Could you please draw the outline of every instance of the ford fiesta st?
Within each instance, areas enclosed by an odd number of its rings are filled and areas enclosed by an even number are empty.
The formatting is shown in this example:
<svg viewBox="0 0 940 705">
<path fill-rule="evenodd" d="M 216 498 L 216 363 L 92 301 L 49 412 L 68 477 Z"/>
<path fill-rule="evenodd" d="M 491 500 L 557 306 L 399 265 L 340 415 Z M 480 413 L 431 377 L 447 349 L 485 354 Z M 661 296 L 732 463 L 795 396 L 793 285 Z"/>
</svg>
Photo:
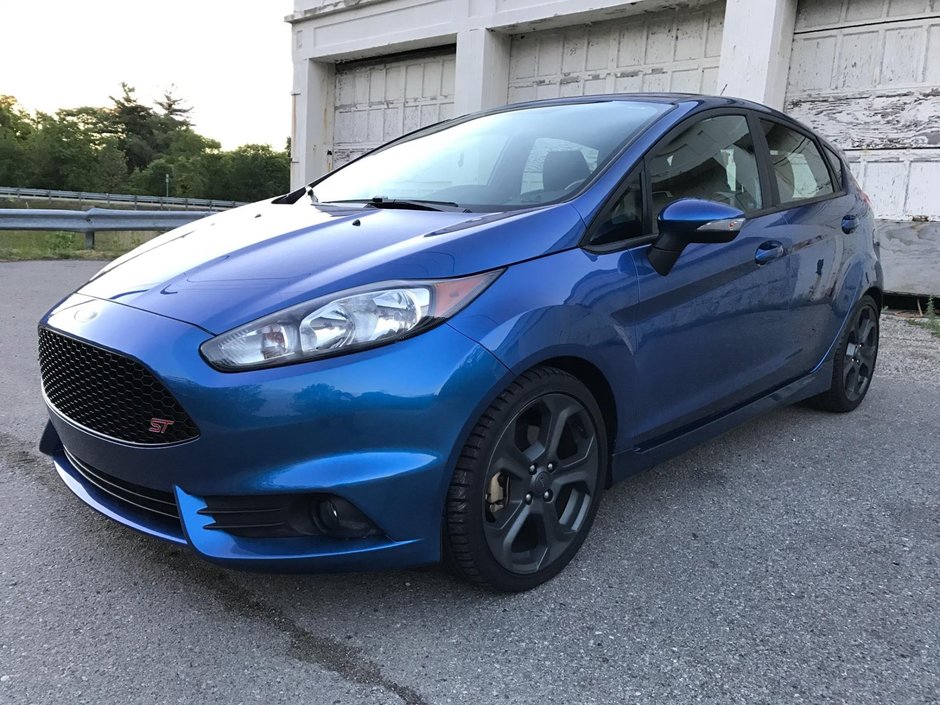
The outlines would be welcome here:
<svg viewBox="0 0 940 705">
<path fill-rule="evenodd" d="M 46 315 L 39 325 L 40 368 L 50 421 L 41 443 L 65 483 L 83 502 L 124 525 L 181 545 L 225 566 L 278 571 L 359 570 L 445 562 L 468 580 L 502 591 L 528 590 L 558 573 L 575 555 L 590 529 L 605 487 L 771 409 L 803 400 L 842 413 L 860 405 L 872 380 L 878 348 L 882 274 L 869 202 L 834 145 L 780 113 L 750 102 L 700 96 L 643 94 L 592 97 L 522 104 L 450 120 L 402 137 L 288 195 L 225 212 L 163 235 L 110 264 Z"/>
</svg>

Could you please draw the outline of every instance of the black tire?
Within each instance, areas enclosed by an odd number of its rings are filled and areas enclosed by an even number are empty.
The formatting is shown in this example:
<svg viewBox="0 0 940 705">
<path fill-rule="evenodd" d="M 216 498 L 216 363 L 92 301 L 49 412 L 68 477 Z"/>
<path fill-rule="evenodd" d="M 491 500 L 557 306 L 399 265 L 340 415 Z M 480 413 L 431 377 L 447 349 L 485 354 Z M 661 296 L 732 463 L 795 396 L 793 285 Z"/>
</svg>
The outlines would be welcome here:
<svg viewBox="0 0 940 705">
<path fill-rule="evenodd" d="M 808 406 L 822 410 L 839 413 L 851 412 L 860 405 L 866 396 L 874 374 L 878 354 L 880 327 L 879 322 L 880 311 L 873 297 L 866 295 L 861 299 L 836 346 L 831 387 L 825 392 L 806 401 Z"/>
<path fill-rule="evenodd" d="M 538 366 L 519 376 L 482 414 L 461 452 L 448 492 L 445 509 L 444 536 L 445 560 L 460 577 L 497 591 L 516 592 L 531 589 L 555 576 L 571 561 L 586 537 L 595 517 L 606 480 L 609 460 L 606 431 L 600 409 L 588 389 L 574 376 L 553 367 Z"/>
</svg>

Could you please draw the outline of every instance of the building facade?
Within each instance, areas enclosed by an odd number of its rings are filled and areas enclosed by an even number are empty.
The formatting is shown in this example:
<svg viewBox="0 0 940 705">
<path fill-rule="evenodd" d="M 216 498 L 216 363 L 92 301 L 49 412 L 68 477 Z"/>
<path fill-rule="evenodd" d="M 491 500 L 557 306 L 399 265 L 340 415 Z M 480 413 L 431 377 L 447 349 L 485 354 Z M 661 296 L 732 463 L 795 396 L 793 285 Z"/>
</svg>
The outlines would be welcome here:
<svg viewBox="0 0 940 705">
<path fill-rule="evenodd" d="M 896 291 L 940 294 L 940 0 L 390 0 L 296 0 L 291 22 L 294 65 L 292 145 L 292 181 L 297 186 L 404 132 L 460 114 L 531 99 L 633 91 L 698 92 L 748 98 L 788 111 L 842 147 L 881 218 L 888 287 Z"/>
</svg>

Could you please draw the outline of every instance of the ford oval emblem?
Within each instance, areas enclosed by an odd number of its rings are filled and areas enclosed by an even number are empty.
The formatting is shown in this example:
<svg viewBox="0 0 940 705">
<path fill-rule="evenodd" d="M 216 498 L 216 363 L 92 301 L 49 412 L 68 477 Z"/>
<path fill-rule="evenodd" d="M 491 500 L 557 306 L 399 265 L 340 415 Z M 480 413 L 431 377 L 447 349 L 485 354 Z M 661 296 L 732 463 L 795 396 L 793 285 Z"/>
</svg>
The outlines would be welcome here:
<svg viewBox="0 0 940 705">
<path fill-rule="evenodd" d="M 99 308 L 95 305 L 86 305 L 80 307 L 74 312 L 73 316 L 75 320 L 84 323 L 90 322 L 99 316 Z"/>
</svg>

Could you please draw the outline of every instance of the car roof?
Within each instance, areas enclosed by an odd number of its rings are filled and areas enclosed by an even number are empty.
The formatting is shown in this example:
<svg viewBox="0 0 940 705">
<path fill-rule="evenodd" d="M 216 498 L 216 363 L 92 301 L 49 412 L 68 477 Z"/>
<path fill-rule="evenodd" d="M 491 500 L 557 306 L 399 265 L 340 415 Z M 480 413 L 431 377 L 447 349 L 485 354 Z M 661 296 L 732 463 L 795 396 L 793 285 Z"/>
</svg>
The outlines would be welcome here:
<svg viewBox="0 0 940 705">
<path fill-rule="evenodd" d="M 502 106 L 486 112 L 499 112 L 545 106 L 617 101 L 632 102 L 646 102 L 677 105 L 688 102 L 699 103 L 703 108 L 722 107 L 739 107 L 786 117 L 786 115 L 765 105 L 745 99 L 730 97 L 701 94 L 672 92 L 644 93 L 614 93 L 533 100 Z"/>
<path fill-rule="evenodd" d="M 476 113 L 476 115 L 504 112 L 555 105 L 566 105 L 617 101 L 630 102 L 645 102 L 678 106 L 684 103 L 696 103 L 697 111 L 718 108 L 741 108 L 764 114 L 798 127 L 814 135 L 828 147 L 838 152 L 835 147 L 815 130 L 797 119 L 781 111 L 750 100 L 731 97 L 702 94 L 670 92 L 645 93 L 621 93 L 597 94 L 535 100 L 511 104 Z"/>
</svg>

